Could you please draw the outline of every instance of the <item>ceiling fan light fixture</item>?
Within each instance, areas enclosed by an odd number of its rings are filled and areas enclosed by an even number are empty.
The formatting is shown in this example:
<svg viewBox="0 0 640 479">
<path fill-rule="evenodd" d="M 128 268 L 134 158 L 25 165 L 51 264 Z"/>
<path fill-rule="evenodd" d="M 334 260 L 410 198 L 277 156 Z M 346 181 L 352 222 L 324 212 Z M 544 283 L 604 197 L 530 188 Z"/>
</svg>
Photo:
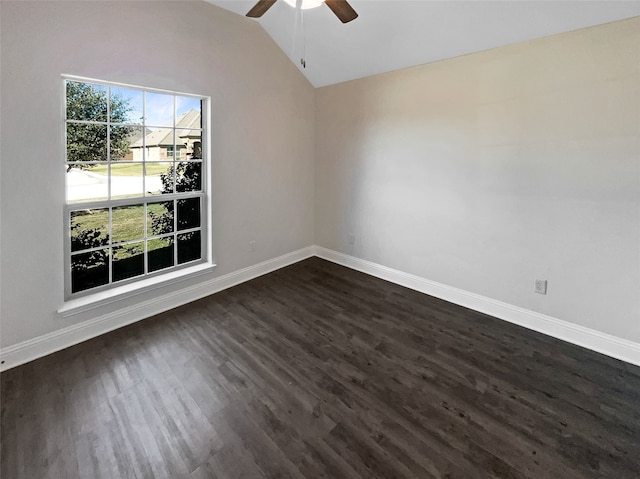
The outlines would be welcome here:
<svg viewBox="0 0 640 479">
<path fill-rule="evenodd" d="M 285 0 L 286 3 L 295 8 L 300 5 L 302 9 L 308 9 L 318 7 L 324 2 L 343 24 L 350 22 L 358 17 L 357 13 L 349 4 L 347 0 Z M 245 16 L 252 18 L 261 18 L 278 0 L 259 0 Z"/>
<path fill-rule="evenodd" d="M 302 0 L 302 4 L 301 8 L 304 10 L 310 9 L 318 7 L 324 3 L 324 0 Z M 286 3 L 294 8 L 296 7 L 296 0 L 285 0 Z"/>
</svg>

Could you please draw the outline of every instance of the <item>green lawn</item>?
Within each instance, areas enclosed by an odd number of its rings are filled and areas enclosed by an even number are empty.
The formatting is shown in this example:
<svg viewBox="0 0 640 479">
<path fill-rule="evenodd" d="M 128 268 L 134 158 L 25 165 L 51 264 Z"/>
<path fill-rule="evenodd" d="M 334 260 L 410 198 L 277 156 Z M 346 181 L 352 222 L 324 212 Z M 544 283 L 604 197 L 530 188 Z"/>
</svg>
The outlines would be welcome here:
<svg viewBox="0 0 640 479">
<path fill-rule="evenodd" d="M 142 163 L 136 162 L 113 162 L 114 167 L 111 172 L 112 176 L 140 176 L 142 172 Z M 162 173 L 166 173 L 171 164 L 165 163 L 156 163 L 148 162 L 146 165 L 146 176 L 154 176 Z M 103 175 L 107 175 L 107 165 L 98 165 L 88 170 L 92 172 Z"/>
<path fill-rule="evenodd" d="M 144 208 L 141 204 L 132 206 L 113 208 L 113 221 L 112 242 L 130 241 L 143 238 L 144 232 Z M 108 236 L 108 209 L 95 209 L 93 210 L 80 210 L 72 213 L 71 226 L 79 225 L 78 229 L 72 231 L 87 230 L 91 229 L 100 231 L 103 237 Z M 157 215 L 159 215 L 166 211 L 161 203 L 150 203 L 148 206 L 148 212 L 152 212 Z M 168 245 L 167 240 L 161 239 L 159 240 L 154 240 L 153 249 Z M 151 230 L 151 218 L 148 214 L 148 223 L 147 228 Z"/>
</svg>

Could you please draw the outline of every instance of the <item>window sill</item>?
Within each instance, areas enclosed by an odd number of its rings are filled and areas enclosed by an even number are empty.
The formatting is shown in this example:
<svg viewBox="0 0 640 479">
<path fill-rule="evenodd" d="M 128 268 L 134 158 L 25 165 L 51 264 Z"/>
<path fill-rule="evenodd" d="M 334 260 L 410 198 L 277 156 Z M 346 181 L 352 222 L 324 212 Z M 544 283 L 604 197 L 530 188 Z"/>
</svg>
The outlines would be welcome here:
<svg viewBox="0 0 640 479">
<path fill-rule="evenodd" d="M 212 272 L 216 264 L 206 263 L 198 265 L 150 278 L 86 296 L 65 301 L 61 308 L 57 311 L 60 316 L 64 318 L 71 317 L 75 315 L 132 297 L 142 294 L 189 279 Z"/>
</svg>

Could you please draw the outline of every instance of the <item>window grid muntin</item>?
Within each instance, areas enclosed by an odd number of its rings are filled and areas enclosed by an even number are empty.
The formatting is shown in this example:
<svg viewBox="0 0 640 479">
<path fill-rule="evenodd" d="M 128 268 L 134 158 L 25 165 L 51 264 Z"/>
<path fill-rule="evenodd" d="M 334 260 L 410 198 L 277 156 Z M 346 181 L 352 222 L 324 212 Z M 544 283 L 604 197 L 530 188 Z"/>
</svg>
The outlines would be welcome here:
<svg viewBox="0 0 640 479">
<path fill-rule="evenodd" d="M 90 203 L 95 207 L 88 208 L 88 204 L 82 204 L 83 208 L 79 209 L 77 203 L 67 205 L 67 221 L 69 236 L 71 236 L 71 212 L 104 208 L 108 209 L 108 241 L 105 245 L 74 251 L 68 251 L 68 256 L 71 264 L 73 256 L 104 250 L 108 252 L 108 260 L 109 282 L 103 285 L 72 293 L 74 297 L 90 291 L 95 292 L 136 280 L 154 275 L 160 272 L 166 272 L 201 262 L 205 259 L 204 238 L 205 231 L 202 212 L 205 199 L 203 193 L 197 191 L 196 195 L 182 193 L 175 195 L 170 199 L 163 197 L 163 201 L 146 201 L 142 203 L 130 200 L 126 201 L 120 200 L 119 204 L 106 206 L 107 201 Z M 123 241 L 112 241 L 113 233 L 113 208 L 125 206 L 139 206 L 143 206 L 144 216 L 144 237 Z M 114 281 L 113 277 L 114 249 L 120 246 L 143 242 L 144 273 L 127 279 Z M 173 231 L 169 233 L 155 234 L 148 236 L 147 224 L 148 204 L 161 203 L 173 201 Z M 148 268 L 148 240 L 163 239 L 166 238 L 173 238 L 173 265 L 150 272 Z M 178 222 L 177 205 L 179 200 L 198 198 L 200 206 L 200 226 L 178 230 Z M 184 263 L 178 263 L 178 236 L 200 231 L 201 237 L 201 247 L 200 258 Z"/>
<path fill-rule="evenodd" d="M 110 289 L 115 286 L 131 283 L 209 261 L 208 243 L 210 240 L 207 235 L 208 221 L 207 216 L 210 203 L 206 191 L 206 181 L 208 154 L 208 98 L 197 95 L 187 94 L 85 79 L 75 77 L 63 76 L 63 91 L 65 118 L 64 123 L 95 124 L 107 126 L 107 157 L 105 161 L 69 162 L 67 156 L 66 127 L 64 132 L 65 166 L 80 164 L 107 164 L 107 200 L 80 200 L 72 202 L 68 201 L 68 188 L 64 187 L 66 199 L 65 206 L 66 249 L 65 298 L 78 297 Z M 142 139 L 141 156 L 143 189 L 142 196 L 112 199 L 111 181 L 112 175 L 111 166 L 119 161 L 111 159 L 111 130 L 112 126 L 126 126 L 142 129 Z M 86 209 L 109 208 L 109 221 L 108 230 L 109 240 L 107 245 L 71 252 L 71 212 Z M 105 87 L 107 92 L 107 112 L 106 121 L 66 119 L 66 86 L 68 81 L 73 81 L 99 87 Z M 72 292 L 72 274 L 71 269 L 72 257 L 104 249 L 108 255 L 109 282 L 104 285 Z M 118 122 L 111 121 L 111 88 L 117 86 L 143 92 L 143 112 L 142 123 Z M 143 206 L 144 213 L 143 238 L 120 242 L 112 242 L 112 220 L 113 208 L 120 206 L 137 206 Z M 113 282 L 113 262 L 114 249 L 119 246 L 139 242 L 143 243 L 144 273 L 141 275 Z M 146 124 L 147 93 L 158 93 L 173 96 L 173 115 L 172 126 L 150 124 Z M 148 236 L 147 213 L 149 204 L 165 202 L 173 201 L 173 232 Z M 153 128 L 167 128 L 172 130 L 174 155 L 170 158 L 147 161 L 148 148 L 146 131 Z M 171 163 L 173 193 L 148 194 L 146 186 L 148 163 Z M 153 239 L 171 238 L 173 242 L 173 265 L 149 272 L 148 242 Z M 177 226 L 177 204 L 179 199 L 199 198 L 200 226 L 178 231 Z M 177 97 L 191 98 L 199 102 L 200 122 L 201 129 L 177 127 Z M 200 190 L 177 192 L 177 164 L 188 161 L 200 162 Z M 201 155 L 195 161 L 186 156 L 182 159 L 176 156 L 178 131 L 200 132 Z M 200 232 L 200 245 L 199 258 L 180 264 L 178 253 L 178 237 L 193 232 Z M 185 150 L 184 146 L 180 145 L 181 149 Z"/>
</svg>

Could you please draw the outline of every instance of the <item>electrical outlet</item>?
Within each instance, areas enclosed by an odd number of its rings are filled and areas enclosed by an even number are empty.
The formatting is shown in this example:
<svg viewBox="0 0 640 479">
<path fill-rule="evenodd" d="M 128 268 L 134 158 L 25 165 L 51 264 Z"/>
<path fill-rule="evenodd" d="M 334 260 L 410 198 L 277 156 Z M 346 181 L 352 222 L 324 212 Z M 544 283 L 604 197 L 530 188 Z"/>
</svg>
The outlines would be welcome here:
<svg viewBox="0 0 640 479">
<path fill-rule="evenodd" d="M 256 241 L 254 240 L 253 240 L 249 242 L 249 250 L 250 252 L 254 252 L 255 250 Z"/>
<path fill-rule="evenodd" d="M 547 280 L 535 280 L 535 290 L 534 288 L 535 293 L 539 294 L 546 295 L 547 291 Z"/>
<path fill-rule="evenodd" d="M 349 234 L 348 240 L 348 244 L 353 245 L 355 242 L 355 235 L 353 234 Z"/>
</svg>

